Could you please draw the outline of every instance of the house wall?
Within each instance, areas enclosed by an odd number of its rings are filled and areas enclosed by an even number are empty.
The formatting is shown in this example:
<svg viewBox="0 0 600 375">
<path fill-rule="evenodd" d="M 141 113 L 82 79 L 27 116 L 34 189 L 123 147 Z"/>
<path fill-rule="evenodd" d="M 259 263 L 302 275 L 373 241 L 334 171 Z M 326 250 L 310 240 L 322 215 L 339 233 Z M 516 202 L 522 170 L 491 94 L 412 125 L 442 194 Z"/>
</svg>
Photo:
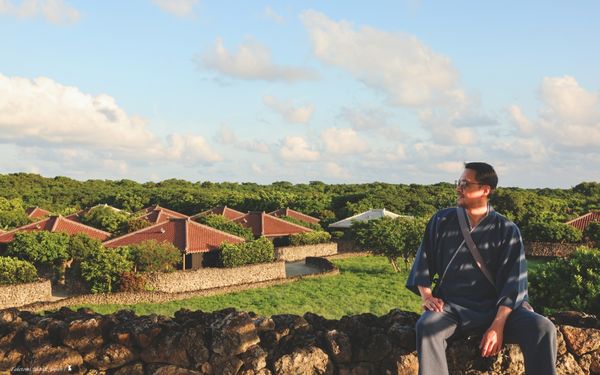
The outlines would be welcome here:
<svg viewBox="0 0 600 375">
<path fill-rule="evenodd" d="M 302 260 L 308 257 L 319 257 L 337 254 L 338 252 L 338 247 L 337 243 L 331 242 L 321 244 L 297 246 L 288 246 L 275 248 L 275 256 L 277 260 L 294 261 Z"/>
<path fill-rule="evenodd" d="M 0 309 L 11 307 L 17 307 L 40 301 L 47 301 L 52 298 L 51 283 L 49 279 L 37 282 L 11 285 L 6 285 L 0 286 Z"/>
<path fill-rule="evenodd" d="M 285 278 L 285 263 L 281 261 L 270 263 L 266 263 L 233 268 L 203 268 L 195 270 L 178 271 L 170 273 L 155 274 L 149 278 L 147 286 L 156 291 L 171 293 L 175 293 L 216 288 L 225 287 L 234 285 L 259 282 L 283 278 Z"/>
</svg>

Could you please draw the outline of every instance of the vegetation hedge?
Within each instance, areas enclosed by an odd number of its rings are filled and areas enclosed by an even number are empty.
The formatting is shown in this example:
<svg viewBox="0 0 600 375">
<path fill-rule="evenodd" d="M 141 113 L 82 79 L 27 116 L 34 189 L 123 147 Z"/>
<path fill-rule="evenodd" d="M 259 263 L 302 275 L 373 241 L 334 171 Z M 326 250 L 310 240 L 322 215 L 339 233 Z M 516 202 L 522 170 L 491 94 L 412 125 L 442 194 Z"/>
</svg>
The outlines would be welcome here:
<svg viewBox="0 0 600 375">
<path fill-rule="evenodd" d="M 91 209 L 84 215 L 81 218 L 81 222 L 85 224 L 113 234 L 121 234 L 127 231 L 126 230 L 129 218 L 129 214 L 124 211 L 118 211 L 111 207 L 107 206 L 99 206 Z"/>
<path fill-rule="evenodd" d="M 81 276 L 87 282 L 92 293 L 108 293 L 116 289 L 116 284 L 123 272 L 130 272 L 133 268 L 133 262 L 128 258 L 129 254 L 125 251 L 118 249 L 106 249 L 101 247 L 98 252 L 93 253 L 86 259 L 81 262 Z"/>
<path fill-rule="evenodd" d="M 291 246 L 297 246 L 317 244 L 331 242 L 331 234 L 327 232 L 320 230 L 322 231 L 317 231 L 302 233 L 293 234 L 289 236 L 289 241 Z"/>
<path fill-rule="evenodd" d="M 245 239 L 246 241 L 250 241 L 254 240 L 254 236 L 252 232 L 249 228 L 246 228 L 239 224 L 228 219 L 221 215 L 210 214 L 197 217 L 195 220 L 200 223 L 224 232 L 232 234 Z"/>
<path fill-rule="evenodd" d="M 0 256 L 0 285 L 4 285 L 26 283 L 32 282 L 37 280 L 37 269 L 29 262 L 13 257 L 8 257 Z"/>
<path fill-rule="evenodd" d="M 220 258 L 222 266 L 228 268 L 236 267 L 244 265 L 271 262 L 275 260 L 274 251 L 274 245 L 270 240 L 264 237 L 262 237 L 253 241 L 236 244 L 224 243 L 220 246 Z"/>
<path fill-rule="evenodd" d="M 595 243 L 596 247 L 600 247 L 600 222 L 593 222 L 588 225 L 588 226 L 585 231 L 585 237 Z"/>
<path fill-rule="evenodd" d="M 547 315 L 555 311 L 573 310 L 582 311 L 600 316 L 600 250 L 583 247 L 579 247 L 569 258 L 557 259 L 542 265 L 529 275 L 529 290 L 532 306 Z"/>
<path fill-rule="evenodd" d="M 549 221 L 547 222 L 534 222 L 522 228 L 522 232 L 523 238 L 529 241 L 554 242 L 563 242 L 574 243 L 581 242 L 583 238 L 583 232 L 568 224 L 557 222 Z"/>
<path fill-rule="evenodd" d="M 182 256 L 181 251 L 172 244 L 168 242 L 159 242 L 155 240 L 149 240 L 133 245 L 127 246 L 125 251 L 129 253 L 129 258 L 133 261 L 136 271 L 141 272 L 173 272 L 182 261 Z"/>
<path fill-rule="evenodd" d="M 61 279 L 64 274 L 64 269 L 65 261 L 70 258 L 69 251 L 69 245 L 70 239 L 67 234 L 54 232 L 42 231 L 35 231 L 31 232 L 19 232 L 15 233 L 13 241 L 8 244 L 7 256 L 13 256 L 33 263 L 43 276 L 48 271 L 56 281 Z"/>
<path fill-rule="evenodd" d="M 322 226 L 317 223 L 311 223 L 303 221 L 293 217 L 287 216 L 283 216 L 279 218 L 289 222 L 311 229 L 315 231 L 323 231 L 323 230 Z"/>
</svg>

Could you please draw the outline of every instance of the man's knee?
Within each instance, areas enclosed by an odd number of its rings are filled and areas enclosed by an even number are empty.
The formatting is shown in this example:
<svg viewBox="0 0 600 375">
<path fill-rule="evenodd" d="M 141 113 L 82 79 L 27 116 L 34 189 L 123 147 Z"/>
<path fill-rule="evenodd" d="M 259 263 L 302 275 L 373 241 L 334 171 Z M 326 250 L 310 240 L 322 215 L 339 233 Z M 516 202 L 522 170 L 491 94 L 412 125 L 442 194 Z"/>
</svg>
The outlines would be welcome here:
<svg viewBox="0 0 600 375">
<path fill-rule="evenodd" d="M 539 314 L 536 320 L 536 325 L 537 331 L 540 337 L 548 337 L 552 340 L 556 340 L 556 326 L 547 318 Z"/>
<path fill-rule="evenodd" d="M 449 322 L 444 319 L 442 313 L 428 312 L 424 312 L 418 320 L 415 326 L 416 333 L 417 337 L 421 338 L 426 337 L 439 336 L 441 332 L 447 330 L 450 326 Z"/>
</svg>

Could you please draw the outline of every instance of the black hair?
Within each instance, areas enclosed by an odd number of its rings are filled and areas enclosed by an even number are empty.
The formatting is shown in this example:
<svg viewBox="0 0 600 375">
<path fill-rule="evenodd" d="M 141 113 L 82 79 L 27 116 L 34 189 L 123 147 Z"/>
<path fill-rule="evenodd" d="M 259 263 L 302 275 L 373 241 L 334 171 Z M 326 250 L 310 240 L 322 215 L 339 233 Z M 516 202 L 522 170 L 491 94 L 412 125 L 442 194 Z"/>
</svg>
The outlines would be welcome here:
<svg viewBox="0 0 600 375">
<path fill-rule="evenodd" d="M 465 169 L 470 169 L 475 171 L 475 177 L 478 183 L 485 185 L 489 185 L 494 191 L 496 189 L 498 182 L 498 177 L 493 167 L 487 163 L 481 162 L 470 162 L 464 164 Z"/>
</svg>

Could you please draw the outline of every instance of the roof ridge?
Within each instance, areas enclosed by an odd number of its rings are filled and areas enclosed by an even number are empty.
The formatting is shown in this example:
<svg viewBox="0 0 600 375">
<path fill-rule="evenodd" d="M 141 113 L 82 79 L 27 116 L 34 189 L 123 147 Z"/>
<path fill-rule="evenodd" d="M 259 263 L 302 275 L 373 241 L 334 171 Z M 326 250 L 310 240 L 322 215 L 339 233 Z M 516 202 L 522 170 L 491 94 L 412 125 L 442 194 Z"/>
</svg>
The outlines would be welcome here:
<svg viewBox="0 0 600 375">
<path fill-rule="evenodd" d="M 199 223 L 193 220 L 190 220 L 190 222 L 194 225 L 200 226 L 200 227 L 209 229 L 210 230 L 218 232 L 227 236 L 233 237 L 237 239 L 242 239 L 240 240 L 246 241 L 245 239 L 241 237 L 212 227 L 208 226 L 204 224 Z"/>
<path fill-rule="evenodd" d="M 269 217 L 278 221 L 300 228 L 305 229 L 309 231 L 313 231 L 311 228 L 305 227 L 301 225 L 288 221 L 285 220 L 272 215 L 262 213 L 265 215 L 269 215 Z"/>
<path fill-rule="evenodd" d="M 132 235 L 136 234 L 139 232 L 151 229 L 152 228 L 160 226 L 166 223 L 167 222 L 160 222 L 137 230 L 111 239 L 103 242 L 103 244 L 105 244 L 116 241 L 116 240 L 131 236 Z"/>
<path fill-rule="evenodd" d="M 101 233 L 106 234 L 110 236 L 112 235 L 112 233 L 98 229 L 88 225 L 69 219 L 65 217 L 59 216 L 59 219 L 65 221 L 66 221 L 70 224 L 73 224 L 77 226 L 81 226 Z"/>
</svg>

